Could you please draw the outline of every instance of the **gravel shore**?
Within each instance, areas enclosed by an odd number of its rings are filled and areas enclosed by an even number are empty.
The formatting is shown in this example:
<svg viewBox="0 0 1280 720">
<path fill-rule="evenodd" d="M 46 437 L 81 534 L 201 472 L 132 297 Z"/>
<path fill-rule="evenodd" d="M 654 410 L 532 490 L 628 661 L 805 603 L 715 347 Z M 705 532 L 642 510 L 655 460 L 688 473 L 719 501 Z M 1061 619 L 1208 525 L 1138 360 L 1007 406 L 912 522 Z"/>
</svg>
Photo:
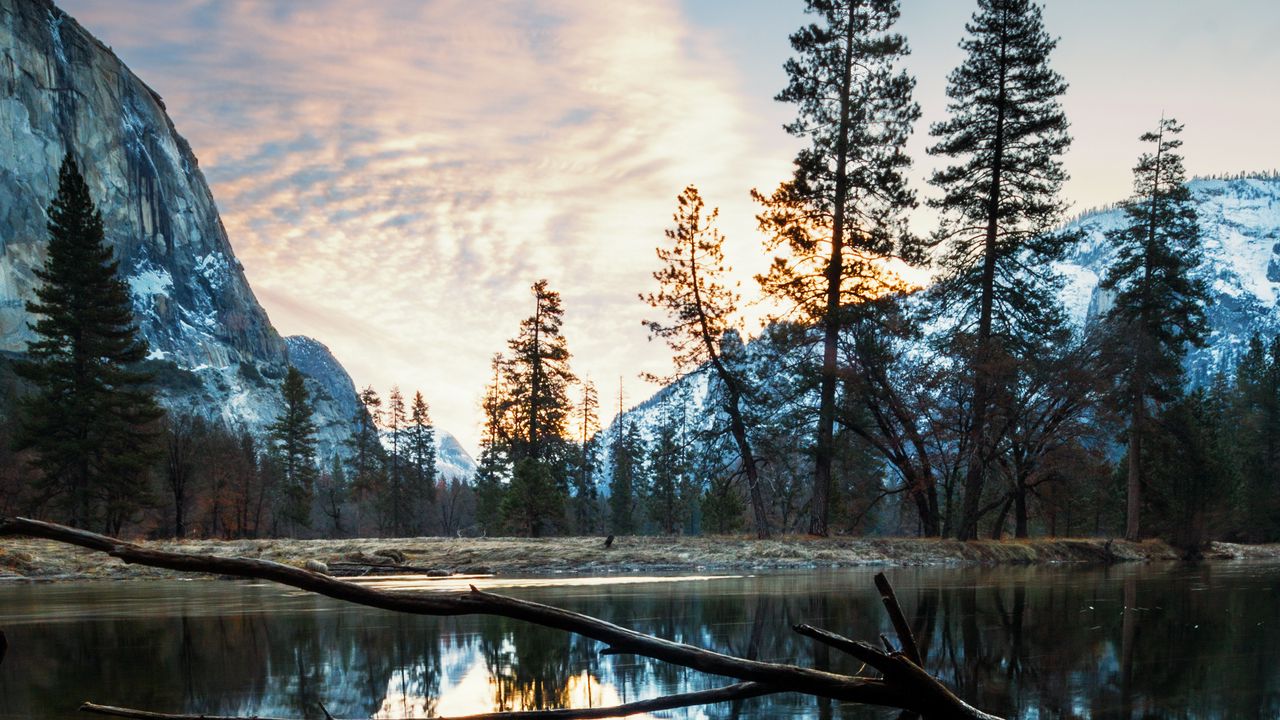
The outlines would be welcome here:
<svg viewBox="0 0 1280 720">
<path fill-rule="evenodd" d="M 688 572 L 793 569 L 870 566 L 1139 562 L 1178 560 L 1181 554 L 1163 542 L 1153 540 L 1137 543 L 1100 539 L 1044 539 L 964 542 L 932 539 L 788 537 L 766 540 L 729 536 L 695 537 L 620 537 L 607 550 L 601 537 L 535 538 L 414 538 L 322 540 L 239 540 L 145 541 L 140 544 L 157 549 L 217 555 L 255 557 L 324 571 L 334 575 L 364 575 L 389 573 L 535 575 L 557 574 L 598 575 L 635 572 Z M 0 541 L 0 580 L 63 580 L 177 577 L 181 573 L 132 565 L 96 553 L 48 541 L 5 538 Z M 1280 545 L 1241 545 L 1215 542 L 1205 556 L 1210 559 L 1280 559 Z"/>
</svg>

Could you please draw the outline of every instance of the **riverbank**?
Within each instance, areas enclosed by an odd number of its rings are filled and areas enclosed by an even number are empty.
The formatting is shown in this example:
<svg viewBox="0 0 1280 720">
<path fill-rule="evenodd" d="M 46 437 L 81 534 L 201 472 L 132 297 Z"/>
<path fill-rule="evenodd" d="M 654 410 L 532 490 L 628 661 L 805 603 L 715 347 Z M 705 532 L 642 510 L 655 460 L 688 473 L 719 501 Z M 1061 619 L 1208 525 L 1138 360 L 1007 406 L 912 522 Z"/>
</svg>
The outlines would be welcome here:
<svg viewBox="0 0 1280 720">
<path fill-rule="evenodd" d="M 419 538 L 324 540 L 150 541 L 141 544 L 155 549 L 227 556 L 247 556 L 322 570 L 334 575 L 364 575 L 393 573 L 530 575 L 535 574 L 602 575 L 635 572 L 691 572 L 769 570 L 873 566 L 1089 563 L 1167 561 L 1180 559 L 1179 551 L 1156 539 L 1138 543 L 1099 539 L 1044 539 L 964 542 L 937 539 L 788 537 L 768 540 L 715 536 L 707 537 L 620 537 L 607 549 L 601 538 Z M 110 557 L 49 541 L 6 538 L 0 541 L 0 580 L 124 579 L 181 576 L 166 570 L 129 565 Z M 1280 559 L 1280 545 L 1245 545 L 1215 543 L 1205 555 L 1210 559 Z"/>
</svg>

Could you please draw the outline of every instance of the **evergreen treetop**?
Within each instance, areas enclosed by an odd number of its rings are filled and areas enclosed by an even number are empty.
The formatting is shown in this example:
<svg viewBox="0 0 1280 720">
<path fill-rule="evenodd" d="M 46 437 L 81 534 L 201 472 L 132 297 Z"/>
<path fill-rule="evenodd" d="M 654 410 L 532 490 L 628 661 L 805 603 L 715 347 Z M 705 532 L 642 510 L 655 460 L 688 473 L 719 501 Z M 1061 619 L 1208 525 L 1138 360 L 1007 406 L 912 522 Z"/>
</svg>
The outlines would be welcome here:
<svg viewBox="0 0 1280 720">
<path fill-rule="evenodd" d="M 941 224 L 934 240 L 945 245 L 940 261 L 946 273 L 942 286 L 952 306 L 963 310 L 983 341 L 994 334 L 1015 342 L 1061 321 L 1053 295 L 1057 281 L 1050 268 L 1050 261 L 1060 258 L 1073 237 L 1053 231 L 1067 207 L 1058 194 L 1067 176 L 1061 160 L 1071 141 L 1061 101 L 1068 84 L 1048 63 L 1057 42 L 1044 29 L 1041 6 L 1027 0 L 980 0 L 960 45 L 966 59 L 948 76 L 949 118 L 930 127 L 930 134 L 938 141 L 928 151 L 954 161 L 932 175 L 930 182 L 943 193 L 928 203 L 941 211 Z"/>
<path fill-rule="evenodd" d="M 1143 394 L 1163 403 L 1173 399 L 1181 391 L 1181 359 L 1189 345 L 1203 346 L 1207 330 L 1204 306 L 1209 298 L 1206 281 L 1195 273 L 1202 260 L 1200 232 L 1194 203 L 1187 185 L 1178 136 L 1184 127 L 1171 118 L 1162 119 L 1156 131 L 1144 133 L 1139 139 L 1154 146 L 1152 151 L 1142 153 L 1134 170 L 1134 194 L 1122 205 L 1128 224 L 1108 235 L 1118 252 L 1100 287 L 1116 292 L 1114 303 L 1106 317 L 1132 341 L 1124 372 L 1129 403 L 1135 401 L 1135 383 L 1141 382 Z"/>
</svg>

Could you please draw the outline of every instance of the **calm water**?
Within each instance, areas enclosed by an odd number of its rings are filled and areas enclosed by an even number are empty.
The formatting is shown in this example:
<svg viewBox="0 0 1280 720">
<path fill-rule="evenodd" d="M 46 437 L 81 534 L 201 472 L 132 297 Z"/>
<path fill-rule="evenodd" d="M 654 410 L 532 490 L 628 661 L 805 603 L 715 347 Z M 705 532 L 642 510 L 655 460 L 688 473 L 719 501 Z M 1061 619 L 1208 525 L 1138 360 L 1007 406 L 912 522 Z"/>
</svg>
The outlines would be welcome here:
<svg viewBox="0 0 1280 720">
<path fill-rule="evenodd" d="M 410 617 L 350 606 L 258 583 L 151 582 L 0 586 L 0 621 L 11 647 L 0 668 L 0 718 L 72 718 L 81 699 L 169 712 L 315 717 L 321 701 L 336 717 L 412 717 L 616 702 L 723 684 L 727 681 L 630 657 L 599 657 L 592 641 L 503 619 Z M 1018 718 L 1280 718 L 1280 566 L 1231 563 L 1173 567 L 944 569 L 898 569 L 889 571 L 908 615 L 915 618 L 931 670 L 984 710 Z M 791 623 L 806 622 L 868 640 L 889 629 L 871 582 L 873 572 L 843 570 L 680 581 L 664 578 L 624 584 L 576 583 L 511 587 L 501 591 L 597 615 L 653 634 L 749 657 L 855 673 L 860 665 L 788 631 Z M 787 695 L 664 715 L 681 718 L 892 718 L 897 714 Z"/>
</svg>

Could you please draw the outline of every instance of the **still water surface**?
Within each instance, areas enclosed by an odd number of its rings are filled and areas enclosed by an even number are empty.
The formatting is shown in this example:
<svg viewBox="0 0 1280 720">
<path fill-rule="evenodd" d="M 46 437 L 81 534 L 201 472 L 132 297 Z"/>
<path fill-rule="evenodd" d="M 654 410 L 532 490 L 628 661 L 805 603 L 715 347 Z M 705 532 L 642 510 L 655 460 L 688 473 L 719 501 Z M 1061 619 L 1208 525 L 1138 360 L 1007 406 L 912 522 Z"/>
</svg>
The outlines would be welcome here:
<svg viewBox="0 0 1280 720">
<path fill-rule="evenodd" d="M 596 642 L 498 617 L 425 618 L 360 608 L 270 585 L 226 582 L 137 581 L 116 583 L 0 586 L 0 626 L 9 636 L 10 650 L 0 667 L 0 718 L 72 718 L 80 700 L 172 712 L 317 718 L 319 702 L 339 718 L 395 718 L 613 703 L 721 685 L 728 681 L 633 657 L 599 656 Z M 1215 563 L 1189 566 L 1051 567 L 889 570 L 905 610 L 917 625 L 929 668 L 977 706 L 1011 718 L 1280 718 L 1280 564 Z M 839 570 L 713 578 L 625 578 L 623 583 L 562 579 L 507 586 L 502 592 L 585 612 L 656 635 L 743 656 L 855 673 L 861 664 L 790 632 L 792 623 L 806 622 L 864 640 L 891 631 L 872 585 L 873 570 Z M 893 718 L 896 713 L 784 695 L 661 715 L 678 718 Z"/>
</svg>

